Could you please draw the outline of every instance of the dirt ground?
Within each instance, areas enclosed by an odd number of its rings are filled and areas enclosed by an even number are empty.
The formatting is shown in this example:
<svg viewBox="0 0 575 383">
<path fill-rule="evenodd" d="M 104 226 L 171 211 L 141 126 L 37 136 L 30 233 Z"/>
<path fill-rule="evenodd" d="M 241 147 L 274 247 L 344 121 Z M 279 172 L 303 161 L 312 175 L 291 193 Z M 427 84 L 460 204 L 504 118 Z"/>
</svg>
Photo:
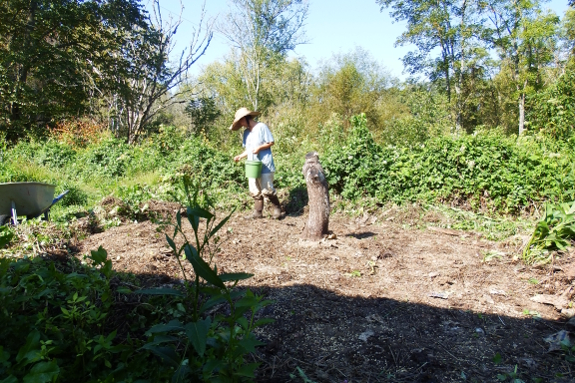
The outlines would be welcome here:
<svg viewBox="0 0 575 383">
<path fill-rule="evenodd" d="M 281 220 L 244 220 L 238 212 L 221 231 L 221 247 L 214 260 L 220 271 L 253 273 L 254 277 L 242 284 L 275 302 L 261 311 L 261 316 L 275 319 L 274 323 L 258 329 L 257 336 L 265 343 L 252 358 L 262 364 L 258 371 L 258 382 L 461 382 L 465 381 L 494 382 L 505 375 L 510 382 L 514 370 L 523 381 L 568 382 L 575 380 L 563 353 L 548 352 L 549 345 L 543 338 L 565 329 L 572 295 L 572 281 L 575 277 L 575 253 L 565 254 L 550 265 L 538 268 L 527 267 L 513 259 L 525 237 L 514 237 L 502 242 L 491 242 L 474 233 L 438 228 L 438 217 L 423 220 L 427 229 L 415 228 L 413 213 L 395 210 L 354 219 L 338 213 L 330 217 L 331 238 L 316 243 L 302 242 L 300 236 L 307 219 L 305 214 L 287 216 Z M 128 223 L 90 236 L 79 244 L 80 255 L 102 246 L 108 251 L 116 270 L 147 276 L 146 285 L 160 285 L 173 278 L 181 278 L 176 260 L 155 223 Z M 538 295 L 559 298 L 555 306 L 536 302 L 530 299 Z"/>
</svg>

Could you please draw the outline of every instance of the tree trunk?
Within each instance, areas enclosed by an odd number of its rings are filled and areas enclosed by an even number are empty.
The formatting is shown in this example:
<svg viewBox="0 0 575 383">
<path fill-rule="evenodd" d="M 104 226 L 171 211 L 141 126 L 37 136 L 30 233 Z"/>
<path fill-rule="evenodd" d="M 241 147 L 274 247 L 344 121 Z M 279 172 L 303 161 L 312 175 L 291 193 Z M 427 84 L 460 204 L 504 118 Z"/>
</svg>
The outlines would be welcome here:
<svg viewBox="0 0 575 383">
<path fill-rule="evenodd" d="M 525 129 L 525 94 L 521 94 L 520 96 L 519 103 L 519 135 L 522 135 Z"/>
<path fill-rule="evenodd" d="M 329 195 L 327 183 L 322 166 L 319 162 L 318 152 L 309 152 L 306 156 L 306 160 L 303 169 L 303 174 L 306 181 L 309 200 L 308 204 L 309 208 L 309 215 L 307 224 L 302 234 L 302 238 L 309 240 L 321 240 L 323 236 L 328 234 L 329 217 L 330 209 Z"/>
<path fill-rule="evenodd" d="M 526 79 L 523 85 L 523 88 L 520 93 L 518 107 L 519 105 L 519 135 L 523 134 L 525 130 L 525 103 L 526 95 L 525 90 L 527 85 L 527 81 Z"/>
</svg>

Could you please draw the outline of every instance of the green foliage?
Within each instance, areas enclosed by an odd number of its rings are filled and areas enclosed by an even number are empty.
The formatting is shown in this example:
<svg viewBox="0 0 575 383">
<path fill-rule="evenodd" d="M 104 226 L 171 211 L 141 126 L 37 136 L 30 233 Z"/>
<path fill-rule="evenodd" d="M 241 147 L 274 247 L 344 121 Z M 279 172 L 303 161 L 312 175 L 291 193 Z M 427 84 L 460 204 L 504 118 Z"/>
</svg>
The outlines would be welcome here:
<svg viewBox="0 0 575 383">
<path fill-rule="evenodd" d="M 383 121 L 384 125 L 384 129 L 380 134 L 380 141 L 388 145 L 407 146 L 421 144 L 432 138 L 442 136 L 448 134 L 452 125 L 451 116 L 449 110 L 449 103 L 446 96 L 432 86 L 426 87 L 412 86 L 398 94 L 399 104 L 408 108 L 409 114 L 398 116 L 398 118 L 389 118 Z"/>
<path fill-rule="evenodd" d="M 544 135 L 559 140 L 564 140 L 572 137 L 575 131 L 575 72 L 571 71 L 567 71 L 554 83 L 541 92 L 529 99 L 530 109 L 528 116 L 528 127 L 535 132 L 539 131 Z"/>
<path fill-rule="evenodd" d="M 296 367 L 296 370 L 298 374 L 299 378 L 301 378 L 303 382 L 304 383 L 315 383 L 315 382 L 308 378 L 304 371 L 299 367 Z M 294 374 L 290 374 L 290 378 L 293 380 L 297 379 L 296 378 L 296 375 Z"/>
<path fill-rule="evenodd" d="M 40 258 L 13 260 L 0 258 L 0 298 L 3 322 L 0 332 L 0 375 L 13 381 L 40 382 L 62 381 L 109 382 L 126 379 L 162 377 L 161 366 L 144 365 L 147 353 L 137 352 L 139 341 L 131 339 L 119 343 L 117 339 L 117 331 L 111 331 L 107 321 L 113 307 L 113 294 L 109 282 L 113 274 L 111 262 L 102 248 L 92 253 L 91 259 L 99 269 L 82 266 L 78 261 L 72 260 L 67 264 L 62 264 Z"/>
<path fill-rule="evenodd" d="M 473 135 L 451 136 L 424 139 L 412 134 L 416 128 L 403 136 L 393 137 L 404 144 L 382 146 L 375 140 L 365 115 L 354 116 L 350 121 L 351 128 L 347 131 L 335 114 L 321 129 L 317 142 L 309 141 L 296 145 L 289 151 L 277 150 L 274 154 L 278 170 L 275 175 L 276 187 L 286 189 L 295 198 L 306 190 L 301 171 L 306 150 L 317 150 L 326 173 L 331 191 L 354 203 L 365 197 L 376 204 L 413 202 L 442 203 L 485 214 L 520 214 L 546 202 L 563 202 L 575 199 L 575 163 L 571 141 L 561 142 L 540 135 L 523 137 L 518 140 L 493 131 L 479 132 Z M 232 161 L 232 154 L 216 149 L 202 137 L 190 136 L 184 131 L 171 127 L 162 127 L 158 133 L 149 136 L 138 145 L 128 145 L 118 139 L 107 137 L 85 147 L 72 147 L 52 139 L 47 141 L 22 141 L 3 150 L 4 161 L 0 162 L 0 182 L 23 181 L 38 181 L 56 184 L 58 193 L 69 188 L 70 192 L 59 205 L 63 208 L 74 205 L 86 210 L 92 208 L 94 203 L 111 194 L 124 200 L 128 218 L 141 220 L 145 217 L 146 204 L 150 199 L 180 201 L 185 203 L 185 194 L 178 186 L 184 176 L 201 182 L 219 208 L 241 207 L 247 197 L 243 168 Z M 484 230 L 495 233 L 495 229 L 512 230 L 514 224 L 480 221 Z M 430 114 L 419 113 L 417 125 L 430 127 L 431 121 L 440 119 L 440 114 L 431 110 Z M 457 224 L 469 226 L 466 218 Z M 429 130 L 423 136 L 434 136 Z"/>
<path fill-rule="evenodd" d="M 346 198 L 355 199 L 363 196 L 374 197 L 380 202 L 393 201 L 399 203 L 407 201 L 450 202 L 455 201 L 467 208 L 491 212 L 516 213 L 548 200 L 566 201 L 575 198 L 575 172 L 572 150 L 566 145 L 552 147 L 559 152 L 549 150 L 544 141 L 539 142 L 533 139 L 526 139 L 519 142 L 496 134 L 481 133 L 471 136 L 437 138 L 413 147 L 382 147 L 375 142 L 362 117 L 354 117 L 351 131 L 345 142 L 329 147 L 322 161 L 331 188 Z"/>
<path fill-rule="evenodd" d="M 130 159 L 131 149 L 124 141 L 110 137 L 110 138 L 101 141 L 94 145 L 91 145 L 77 157 L 76 161 L 81 164 L 80 173 L 86 176 L 92 176 L 97 175 L 109 177 L 120 177 L 124 175 Z"/>
<path fill-rule="evenodd" d="M 12 230 L 7 226 L 0 226 L 0 249 L 1 249 L 10 244 L 10 243 L 14 237 L 14 234 Z"/>
<path fill-rule="evenodd" d="M 546 204 L 544 216 L 537 224 L 529 242 L 524 249 L 523 254 L 523 259 L 526 263 L 531 264 L 535 262 L 546 262 L 550 260 L 549 250 L 563 250 L 570 246 L 575 239 L 575 202 L 554 205 L 552 204 Z"/>
<path fill-rule="evenodd" d="M 185 323 L 177 320 L 161 323 L 148 330 L 149 342 L 142 347 L 149 350 L 175 369 L 172 381 L 240 382 L 252 380 L 258 363 L 246 363 L 245 356 L 262 343 L 255 338 L 254 329 L 270 322 L 265 319 L 255 320 L 255 313 L 270 303 L 255 295 L 249 290 L 235 291 L 231 289 L 240 281 L 250 278 L 252 274 L 240 273 L 218 273 L 216 265 L 211 265 L 218 241 L 217 233 L 230 218 L 231 214 L 217 222 L 213 203 L 206 196 L 200 197 L 197 186 L 191 197 L 189 191 L 189 181 L 185 178 L 184 185 L 188 201 L 186 218 L 194 230 L 194 236 L 190 241 L 185 235 L 182 225 L 182 216 L 177 213 L 173 237 L 165 236 L 174 253 L 184 277 L 185 293 L 165 289 L 138 291 L 147 294 L 184 294 L 188 302 L 186 311 L 190 320 Z M 220 309 L 216 315 L 207 315 L 208 310 L 215 306 L 225 306 L 229 314 L 224 315 Z M 190 262 L 194 271 L 194 276 L 188 276 L 181 262 L 185 259 Z M 182 246 L 176 245 L 176 236 L 184 237 Z M 203 222 L 205 229 L 200 231 Z"/>
<path fill-rule="evenodd" d="M 217 223 L 213 205 L 205 193 L 199 193 L 198 188 L 191 197 L 186 186 L 185 191 L 189 197 L 186 217 L 194 230 L 194 238 L 187 241 L 182 226 L 182 215 L 177 215 L 173 237 L 166 237 L 179 263 L 188 260 L 194 269 L 192 277 L 181 267 L 184 283 L 173 288 L 132 290 L 125 287 L 140 283 L 129 276 L 116 273 L 106 251 L 100 247 L 85 258 L 89 265 L 74 258 L 64 261 L 45 258 L 0 259 L 0 310 L 3 320 L 0 330 L 0 376 L 8 382 L 114 382 L 144 381 L 157 382 L 170 381 L 240 382 L 253 380 L 258 363 L 248 363 L 245 357 L 261 344 L 252 331 L 270 320 L 255 317 L 258 310 L 271 303 L 247 290 L 234 289 L 238 281 L 250 278 L 250 273 L 219 273 L 211 261 L 219 240 L 218 233 L 231 215 Z M 126 294 L 141 294 L 135 306 L 125 306 Z M 0 230 L 0 246 L 4 245 L 11 231 L 3 226 Z M 184 245 L 176 247 L 175 236 L 184 236 Z M 131 283 L 122 284 L 128 278 Z"/>
<path fill-rule="evenodd" d="M 381 105 L 390 101 L 389 93 L 386 88 L 390 85 L 391 81 L 390 77 L 375 60 L 371 58 L 369 52 L 357 47 L 353 52 L 342 55 L 335 55 L 321 68 L 317 79 L 310 90 L 311 94 L 308 113 L 310 121 L 309 126 L 314 129 L 318 125 L 326 123 L 334 113 L 342 117 L 344 127 L 349 127 L 350 118 L 354 115 L 362 113 L 366 115 L 368 125 L 375 131 L 379 130 L 386 120 L 396 117 L 399 112 L 391 110 L 382 111 Z"/>
<path fill-rule="evenodd" d="M 23 136 L 26 131 L 35 128 L 44 129 L 46 125 L 56 119 L 86 111 L 90 96 L 96 89 L 100 92 L 117 84 L 117 73 L 124 58 L 121 54 L 111 54 L 110 52 L 121 53 L 121 48 L 130 30 L 145 27 L 144 14 L 138 1 L 127 0 L 113 1 L 92 1 L 72 2 L 60 0 L 49 1 L 43 0 L 26 1 L 18 0 L 7 0 L 0 3 L 0 130 L 5 131 L 10 139 Z M 110 74 L 110 67 L 115 72 Z"/>
<path fill-rule="evenodd" d="M 190 117 L 192 124 L 192 129 L 195 134 L 207 134 L 217 118 L 221 116 L 221 111 L 216 107 L 216 103 L 214 97 L 199 97 L 190 101 L 186 107 L 185 111 Z"/>
<path fill-rule="evenodd" d="M 563 354 L 564 352 L 565 358 L 565 360 L 570 363 L 575 363 L 575 345 L 571 344 L 569 338 L 567 338 L 561 341 L 561 350 Z"/>
</svg>

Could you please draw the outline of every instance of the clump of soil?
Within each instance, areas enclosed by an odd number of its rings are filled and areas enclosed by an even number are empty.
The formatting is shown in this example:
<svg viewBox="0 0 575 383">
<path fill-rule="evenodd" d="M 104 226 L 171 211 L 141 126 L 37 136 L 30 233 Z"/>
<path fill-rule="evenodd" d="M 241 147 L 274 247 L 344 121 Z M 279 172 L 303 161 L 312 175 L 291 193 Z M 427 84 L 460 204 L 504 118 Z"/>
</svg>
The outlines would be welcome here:
<svg viewBox="0 0 575 383">
<path fill-rule="evenodd" d="M 564 328 L 565 319 L 556 307 L 530 300 L 537 294 L 562 294 L 571 298 L 571 284 L 575 276 L 569 274 L 575 254 L 565 255 L 561 261 L 543 268 L 529 268 L 515 261 L 506 244 L 488 241 L 473 233 L 435 228 L 411 229 L 401 223 L 402 217 L 392 220 L 369 215 L 355 219 L 342 215 L 332 215 L 330 222 L 331 238 L 316 243 L 302 242 L 299 237 L 308 218 L 300 213 L 281 220 L 244 220 L 237 213 L 222 230 L 220 251 L 213 257 L 220 272 L 250 272 L 255 276 L 241 284 L 274 301 L 259 314 L 263 317 L 274 318 L 275 322 L 257 330 L 257 336 L 267 344 L 253 355 L 254 360 L 262 363 L 256 379 L 261 382 L 291 382 L 290 374 L 303 381 L 302 373 L 315 382 L 400 382 L 497 381 L 497 374 L 511 374 L 516 366 L 520 378 L 538 377 L 548 381 L 561 381 L 555 374 L 562 373 L 571 382 L 571 371 L 561 354 L 547 352 L 549 345 L 542 339 Z M 147 221 L 119 226 L 89 237 L 78 246 L 82 254 L 103 245 L 117 270 L 141 275 L 146 285 L 160 285 L 168 280 L 181 278 L 177 263 L 157 225 Z M 485 262 L 485 255 L 495 251 L 502 255 Z M 418 211 L 402 218 L 411 219 L 424 214 Z M 434 216 L 429 220 L 436 223 L 441 218 Z"/>
</svg>

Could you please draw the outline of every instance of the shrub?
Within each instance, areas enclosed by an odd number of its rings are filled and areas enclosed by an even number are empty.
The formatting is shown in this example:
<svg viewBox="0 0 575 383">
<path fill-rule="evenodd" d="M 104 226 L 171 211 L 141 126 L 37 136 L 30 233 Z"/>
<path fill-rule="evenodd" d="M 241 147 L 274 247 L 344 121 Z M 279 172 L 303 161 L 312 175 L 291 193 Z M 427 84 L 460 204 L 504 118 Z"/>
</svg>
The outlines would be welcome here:
<svg viewBox="0 0 575 383">
<path fill-rule="evenodd" d="M 448 202 L 456 199 L 474 209 L 484 209 L 507 213 L 515 213 L 545 201 L 561 201 L 573 199 L 575 191 L 575 156 L 567 143 L 560 147 L 558 153 L 550 151 L 544 143 L 529 137 L 521 141 L 491 133 L 454 137 L 443 137 L 430 140 L 422 144 L 409 147 L 398 147 L 390 146 L 383 148 L 375 142 L 362 117 L 354 117 L 350 134 L 342 144 L 330 147 L 322 162 L 327 173 L 329 185 L 345 198 L 356 199 L 365 196 L 375 197 L 381 202 L 392 201 L 397 202 L 421 200 L 432 202 Z"/>
</svg>

